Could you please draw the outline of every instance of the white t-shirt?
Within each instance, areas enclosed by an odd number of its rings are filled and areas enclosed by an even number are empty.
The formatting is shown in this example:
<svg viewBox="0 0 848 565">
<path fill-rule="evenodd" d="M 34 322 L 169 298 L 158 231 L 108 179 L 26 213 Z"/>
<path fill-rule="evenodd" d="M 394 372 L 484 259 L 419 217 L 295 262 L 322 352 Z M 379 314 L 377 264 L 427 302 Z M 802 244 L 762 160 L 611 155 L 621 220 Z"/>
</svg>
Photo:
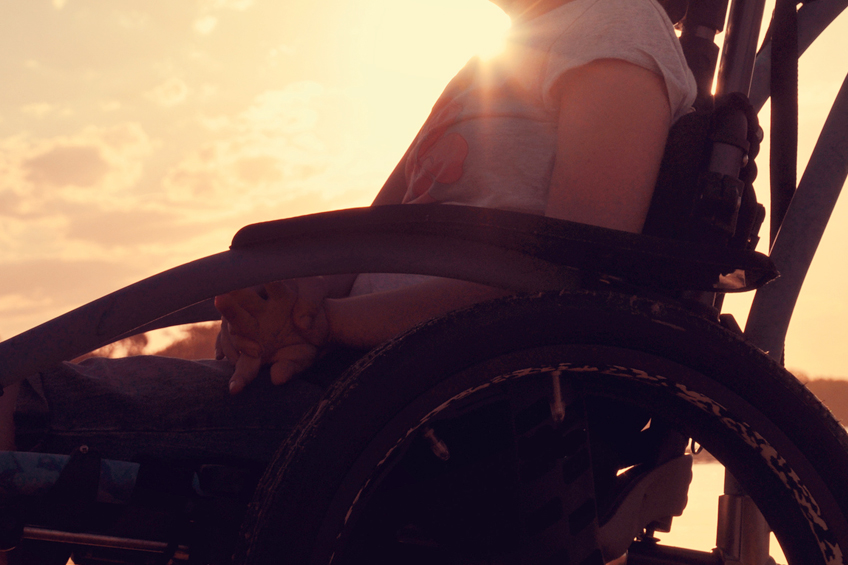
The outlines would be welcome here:
<svg viewBox="0 0 848 565">
<path fill-rule="evenodd" d="M 544 214 L 557 147 L 557 127 L 560 98 L 558 82 L 566 71 L 597 59 L 622 59 L 662 75 L 667 89 L 672 122 L 690 111 L 696 94 L 696 86 L 673 28 L 662 7 L 653 0 L 573 0 L 542 15 L 512 27 L 503 53 L 485 62 L 474 57 L 448 84 L 409 150 L 405 172 L 408 189 L 403 203 L 438 203 L 477 206 Z M 352 294 L 362 294 L 399 287 L 423 280 L 420 276 L 368 274 L 358 276 Z"/>
</svg>

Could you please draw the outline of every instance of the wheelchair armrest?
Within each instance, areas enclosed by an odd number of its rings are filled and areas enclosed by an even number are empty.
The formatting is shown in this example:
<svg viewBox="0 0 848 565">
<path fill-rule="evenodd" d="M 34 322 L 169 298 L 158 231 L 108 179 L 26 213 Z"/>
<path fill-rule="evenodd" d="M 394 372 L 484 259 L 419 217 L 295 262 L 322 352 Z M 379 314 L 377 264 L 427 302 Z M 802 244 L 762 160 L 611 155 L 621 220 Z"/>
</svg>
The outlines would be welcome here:
<svg viewBox="0 0 848 565">
<path fill-rule="evenodd" d="M 467 206 L 403 205 L 352 209 L 255 224 L 242 228 L 233 239 L 231 250 L 253 250 L 300 241 L 307 245 L 323 238 L 345 248 L 338 260 L 352 259 L 347 268 L 336 268 L 335 272 L 400 272 L 430 274 L 473 280 L 518 291 L 537 291 L 563 288 L 564 269 L 570 273 L 575 269 L 619 278 L 632 284 L 668 290 L 741 291 L 755 289 L 776 277 L 777 271 L 768 257 L 752 251 L 731 249 L 620 231 L 525 213 Z M 448 246 L 492 248 L 501 253 L 534 258 L 541 270 L 523 274 L 503 272 L 507 264 L 490 267 L 468 263 L 477 261 Z M 362 243 L 375 244 L 380 265 L 363 264 Z M 719 276 L 745 270 L 745 283 L 738 286 L 725 286 Z M 408 237 L 410 246 L 426 241 L 427 253 L 420 257 L 404 248 Z M 489 275 L 479 275 L 481 267 Z M 397 249 L 399 256 L 388 256 Z"/>
<path fill-rule="evenodd" d="M 583 272 L 607 275 L 636 285 L 665 289 L 716 290 L 720 276 L 741 269 L 747 273 L 745 288 L 754 288 L 777 276 L 769 258 L 750 252 L 714 248 L 616 231 L 522 213 L 460 206 L 383 206 L 345 210 L 247 226 L 236 234 L 230 250 L 173 268 L 110 294 L 0 343 L 0 387 L 129 335 L 173 323 L 215 319 L 207 300 L 219 294 L 269 281 L 295 277 L 362 272 L 390 272 L 424 274 L 462 279 L 525 293 L 577 287 Z"/>
</svg>

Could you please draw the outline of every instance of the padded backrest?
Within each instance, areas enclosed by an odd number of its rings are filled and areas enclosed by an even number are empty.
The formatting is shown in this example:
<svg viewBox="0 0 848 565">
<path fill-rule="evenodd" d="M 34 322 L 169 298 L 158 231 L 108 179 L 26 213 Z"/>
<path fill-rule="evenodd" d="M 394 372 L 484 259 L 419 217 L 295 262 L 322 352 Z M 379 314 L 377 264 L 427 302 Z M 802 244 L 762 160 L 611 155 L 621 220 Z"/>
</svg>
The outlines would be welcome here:
<svg viewBox="0 0 848 565">
<path fill-rule="evenodd" d="M 740 249 L 754 249 L 759 239 L 758 232 L 765 215 L 763 205 L 758 204 L 752 183 L 756 175 L 755 157 L 759 148 L 759 127 L 753 110 L 741 96 L 734 96 L 732 101 L 721 101 L 715 110 L 693 112 L 683 117 L 671 128 L 653 197 L 643 230 L 648 235 Z M 721 144 L 740 146 L 744 143 L 748 161 L 737 177 L 709 171 L 714 145 Z M 747 105 L 747 139 L 737 138 L 732 144 L 722 137 L 722 123 L 729 119 L 738 121 L 739 115 L 733 116 L 734 112 L 744 112 L 742 105 Z"/>
<path fill-rule="evenodd" d="M 687 59 L 695 74 L 699 89 L 698 110 L 683 117 L 671 128 L 654 194 L 643 231 L 649 235 L 743 249 L 754 249 L 758 240 L 758 231 L 764 215 L 763 207 L 757 203 L 752 184 L 756 174 L 754 159 L 758 151 L 761 132 L 755 112 L 745 97 L 735 94 L 714 102 L 710 89 L 718 48 L 710 41 L 687 32 L 687 25 L 701 29 L 714 28 L 718 32 L 723 25 L 723 15 L 727 7 L 727 0 L 661 0 L 673 23 L 683 19 L 681 40 Z M 711 171 L 714 150 L 722 145 L 743 151 L 747 158 L 747 165 L 737 174 L 720 169 Z"/>
</svg>

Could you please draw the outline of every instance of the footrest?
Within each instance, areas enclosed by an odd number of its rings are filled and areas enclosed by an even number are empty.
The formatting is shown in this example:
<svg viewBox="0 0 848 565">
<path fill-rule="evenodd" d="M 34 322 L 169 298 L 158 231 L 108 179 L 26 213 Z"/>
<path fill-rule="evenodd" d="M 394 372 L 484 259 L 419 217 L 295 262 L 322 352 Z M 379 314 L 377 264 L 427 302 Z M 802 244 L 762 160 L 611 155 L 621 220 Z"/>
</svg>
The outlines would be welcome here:
<svg viewBox="0 0 848 565">
<path fill-rule="evenodd" d="M 688 501 L 688 488 L 692 478 L 692 455 L 683 455 L 647 471 L 637 474 L 619 496 L 609 511 L 601 518 L 600 533 L 601 544 L 605 552 L 605 557 L 614 558 L 624 553 L 637 535 L 649 524 L 667 517 L 681 515 Z"/>
</svg>

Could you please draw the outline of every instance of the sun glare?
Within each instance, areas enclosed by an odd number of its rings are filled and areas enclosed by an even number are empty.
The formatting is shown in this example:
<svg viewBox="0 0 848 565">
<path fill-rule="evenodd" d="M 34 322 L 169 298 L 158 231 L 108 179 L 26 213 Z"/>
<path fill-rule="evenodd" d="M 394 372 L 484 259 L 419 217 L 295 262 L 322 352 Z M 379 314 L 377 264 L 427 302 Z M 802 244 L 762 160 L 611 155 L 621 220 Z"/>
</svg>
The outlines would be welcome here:
<svg viewBox="0 0 848 565">
<path fill-rule="evenodd" d="M 419 129 L 437 98 L 451 78 L 474 56 L 490 57 L 503 48 L 510 20 L 496 5 L 484 0 L 362 0 L 350 14 L 357 21 L 349 24 L 354 31 L 355 40 L 346 53 L 350 70 L 358 76 L 351 82 L 358 85 L 360 124 L 357 131 L 361 138 L 395 160 Z"/>
<path fill-rule="evenodd" d="M 443 78 L 454 73 L 470 58 L 476 56 L 487 58 L 496 54 L 503 48 L 505 35 L 509 27 L 509 19 L 499 8 L 483 0 L 407 0 L 390 3 L 381 2 L 376 9 L 364 35 L 369 44 L 370 58 L 372 63 L 387 70 L 396 71 L 429 78 Z"/>
</svg>

